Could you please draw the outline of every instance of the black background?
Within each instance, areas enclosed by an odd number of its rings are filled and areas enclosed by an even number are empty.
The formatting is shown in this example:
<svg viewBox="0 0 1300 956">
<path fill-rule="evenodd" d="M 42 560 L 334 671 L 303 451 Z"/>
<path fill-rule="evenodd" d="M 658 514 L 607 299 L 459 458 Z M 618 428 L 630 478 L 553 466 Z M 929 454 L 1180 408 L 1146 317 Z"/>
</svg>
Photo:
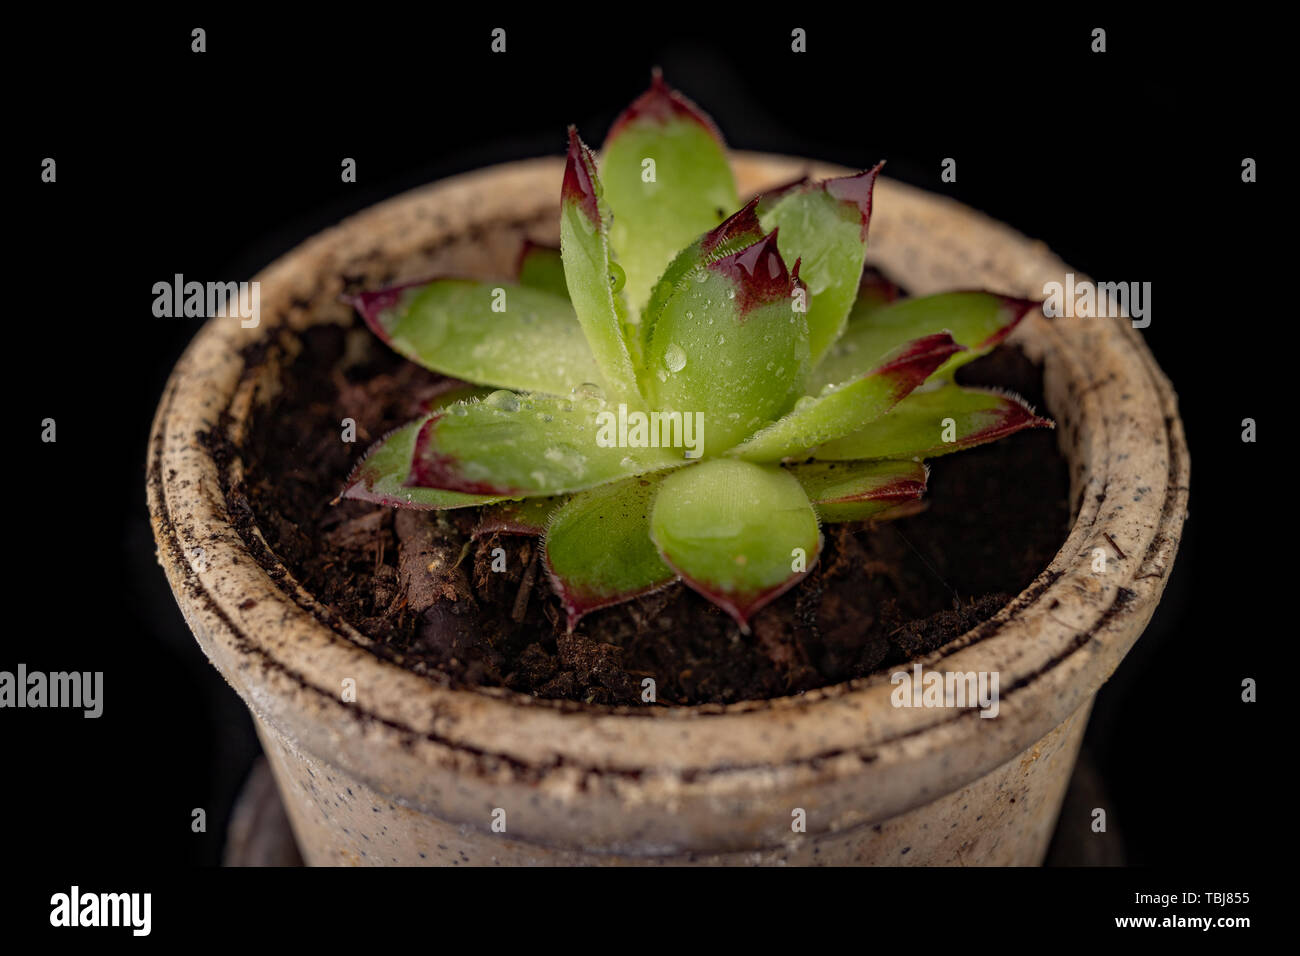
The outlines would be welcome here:
<svg viewBox="0 0 1300 956">
<path fill-rule="evenodd" d="M 0 816 L 13 857 L 63 866 L 217 864 L 229 807 L 258 749 L 245 710 L 194 644 L 157 566 L 144 501 L 145 440 L 168 371 L 199 323 L 151 316 L 152 284 L 178 273 L 205 281 L 243 279 L 321 228 L 386 196 L 480 165 L 561 151 L 568 122 L 596 143 L 617 111 L 646 86 L 651 65 L 712 113 L 732 146 L 810 156 L 860 168 L 886 157 L 888 175 L 956 198 L 1045 241 L 1071 265 L 1101 280 L 1153 282 L 1153 323 L 1143 334 L 1178 390 L 1192 453 L 1191 517 L 1168 590 L 1148 631 L 1100 695 L 1087 738 L 1132 863 L 1245 866 L 1261 858 L 1281 821 L 1264 806 L 1273 755 L 1265 703 L 1280 693 L 1263 664 L 1287 633 L 1270 620 L 1281 582 L 1271 542 L 1283 540 L 1288 484 L 1261 459 L 1284 425 L 1268 392 L 1288 357 L 1290 315 L 1273 313 L 1271 220 L 1281 215 L 1281 161 L 1270 163 L 1274 63 L 1258 26 L 1138 22 L 1120 15 L 959 18 L 933 11 L 805 17 L 802 10 L 681 15 L 633 7 L 557 10 L 539 20 L 497 11 L 476 21 L 390 13 L 271 22 L 261 15 L 169 14 L 89 25 L 52 13 L 11 34 L 10 145 L 4 154 L 17 256 L 8 269 L 8 398 L 17 437 L 9 446 L 9 504 L 20 520 L 9 542 L 9 629 L 0 645 L 0 669 L 104 670 L 106 711 L 98 721 L 56 710 L 0 712 L 5 767 Z M 1240 702 L 1242 678 L 1257 678 L 1265 704 Z M 1240 442 L 1242 417 L 1260 421 L 1260 444 Z M 341 157 L 357 158 L 359 183 L 340 183 Z M 208 53 L 190 53 L 191 27 L 207 28 Z M 1244 156 L 1259 160 L 1260 183 L 1240 182 Z M 508 53 L 488 52 L 494 26 L 508 29 Z M 1108 28 L 1108 52 L 1090 53 L 1092 27 Z M 790 53 L 790 29 L 808 30 L 808 53 Z M 57 419 L 58 444 L 39 442 L 39 422 Z M 40 183 L 40 160 L 57 159 L 58 183 Z M 940 182 L 940 161 L 957 158 L 958 183 Z M 207 833 L 190 832 L 193 808 L 207 809 Z"/>
</svg>

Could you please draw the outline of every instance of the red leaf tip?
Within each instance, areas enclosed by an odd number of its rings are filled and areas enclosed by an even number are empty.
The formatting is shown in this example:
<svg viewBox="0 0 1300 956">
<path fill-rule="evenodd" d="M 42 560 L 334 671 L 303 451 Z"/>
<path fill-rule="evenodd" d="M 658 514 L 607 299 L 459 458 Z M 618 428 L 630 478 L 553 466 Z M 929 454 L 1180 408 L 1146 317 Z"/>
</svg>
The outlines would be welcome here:
<svg viewBox="0 0 1300 956">
<path fill-rule="evenodd" d="M 873 374 L 886 374 L 896 372 L 906 372 L 909 379 L 918 374 L 920 375 L 915 384 L 919 384 L 952 355 L 967 349 L 955 341 L 948 332 L 940 332 L 913 340 L 902 347 L 894 356 L 877 368 Z"/>
<path fill-rule="evenodd" d="M 1056 425 L 1054 420 L 1039 415 L 1033 406 L 1015 392 L 999 388 L 986 388 L 980 390 L 999 395 L 1010 402 L 1010 407 L 1006 408 L 1002 426 L 1013 431 L 1023 428 L 1042 428 L 1055 429 Z"/>
<path fill-rule="evenodd" d="M 1001 301 L 1004 308 L 1011 312 L 1012 318 L 1008 325 L 1013 326 L 1031 311 L 1041 307 L 1042 303 L 1036 300 L 1021 298 L 999 294 L 998 297 Z"/>
<path fill-rule="evenodd" d="M 690 100 L 667 84 L 659 67 L 652 69 L 652 76 L 650 88 L 630 104 L 616 119 L 610 129 L 606 139 L 607 146 L 627 127 L 640 122 L 664 124 L 679 118 L 695 122 L 707 131 L 721 145 L 725 145 L 721 133 L 708 115 Z"/>
<path fill-rule="evenodd" d="M 554 593 L 560 600 L 566 615 L 566 633 L 572 634 L 580 620 L 590 613 L 659 591 L 676 582 L 676 577 L 626 592 L 601 594 L 574 587 L 555 570 L 548 555 L 544 555 L 545 569 Z"/>
<path fill-rule="evenodd" d="M 1008 337 L 1018 324 L 1032 311 L 1040 308 L 1042 303 L 1036 300 L 1026 299 L 994 293 L 1009 316 L 1004 324 L 977 346 L 982 350 L 991 348 L 999 344 Z"/>
<path fill-rule="evenodd" d="M 562 201 L 576 203 L 590 221 L 599 226 L 601 220 L 596 192 L 595 177 L 595 160 L 590 150 L 580 139 L 575 126 L 570 126 L 568 130 L 569 141 L 565 172 L 562 184 Z"/>
<path fill-rule="evenodd" d="M 763 234 L 756 210 L 760 197 L 754 197 L 743 208 L 733 214 L 712 230 L 705 234 L 700 243 L 701 252 L 707 257 L 719 250 L 740 240 L 748 245 L 761 239 Z"/>
<path fill-rule="evenodd" d="M 804 571 L 795 573 L 780 583 L 768 589 L 755 592 L 728 593 L 686 575 L 664 555 L 664 562 L 676 572 L 684 584 L 704 597 L 731 617 L 745 635 L 751 633 L 750 622 L 757 612 L 798 584 L 809 575 L 820 558 L 824 549 L 824 538 L 819 530 L 816 550 Z"/>
<path fill-rule="evenodd" d="M 736 287 L 736 302 L 742 318 L 753 309 L 790 296 L 798 279 L 790 274 L 779 252 L 777 241 L 777 230 L 773 229 L 770 233 L 744 249 L 722 257 L 708 264 L 709 269 L 731 280 Z"/>
<path fill-rule="evenodd" d="M 340 296 L 341 300 L 356 310 L 361 316 L 369 328 L 384 342 L 388 342 L 390 337 L 381 319 L 382 313 L 396 307 L 407 290 L 425 285 L 434 280 L 428 278 L 399 283 L 377 291 L 362 291 L 351 295 L 345 294 Z"/>
<path fill-rule="evenodd" d="M 865 240 L 871 215 L 874 186 L 884 162 L 882 161 L 871 168 L 853 176 L 827 180 L 822 184 L 827 194 L 836 199 L 856 206 L 861 217 L 862 233 Z"/>
</svg>

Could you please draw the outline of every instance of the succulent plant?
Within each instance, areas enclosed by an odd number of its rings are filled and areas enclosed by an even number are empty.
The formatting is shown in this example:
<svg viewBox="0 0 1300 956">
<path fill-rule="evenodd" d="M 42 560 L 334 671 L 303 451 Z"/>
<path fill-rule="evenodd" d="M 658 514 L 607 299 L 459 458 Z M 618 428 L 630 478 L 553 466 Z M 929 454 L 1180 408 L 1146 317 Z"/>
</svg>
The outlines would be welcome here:
<svg viewBox="0 0 1300 956">
<path fill-rule="evenodd" d="M 681 580 L 733 616 L 744 630 L 754 612 L 805 577 L 822 550 L 822 523 L 880 520 L 906 512 L 927 488 L 925 460 L 1049 423 L 1014 395 L 955 385 L 953 371 L 1000 343 L 1035 303 L 989 292 L 957 292 L 907 299 L 865 263 L 873 190 L 880 167 L 820 182 L 800 181 L 740 203 L 721 136 L 709 118 L 655 74 L 651 87 L 617 118 L 605 141 L 600 165 L 572 128 L 561 190 L 560 250 L 528 244 L 512 283 L 446 278 L 362 293 L 349 299 L 373 331 L 398 353 L 449 379 L 424 416 L 386 436 L 357 466 L 344 493 L 346 497 L 418 509 L 483 508 L 477 531 L 543 535 L 547 569 L 572 626 L 585 614 Z"/>
</svg>

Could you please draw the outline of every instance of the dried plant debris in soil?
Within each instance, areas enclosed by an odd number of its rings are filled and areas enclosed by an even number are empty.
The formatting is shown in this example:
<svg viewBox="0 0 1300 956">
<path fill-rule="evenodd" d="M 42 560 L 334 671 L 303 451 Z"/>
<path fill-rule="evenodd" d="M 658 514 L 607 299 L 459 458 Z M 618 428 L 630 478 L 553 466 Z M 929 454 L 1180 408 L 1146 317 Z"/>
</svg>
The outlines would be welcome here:
<svg viewBox="0 0 1300 956">
<path fill-rule="evenodd" d="M 360 326 L 310 329 L 276 399 L 257 414 L 244 455 L 246 480 L 228 492 L 247 539 L 256 523 L 270 547 L 306 589 L 374 642 L 376 650 L 419 672 L 443 675 L 454 684 L 501 686 L 543 697 L 604 704 L 642 704 L 642 679 L 653 677 L 659 704 L 726 702 L 791 694 L 857 677 L 929 652 L 994 615 L 1048 564 L 1067 532 L 1067 473 L 1050 431 L 1029 432 L 934 463 L 926 512 L 877 527 L 827 525 L 825 552 L 807 580 L 755 616 L 752 635 L 743 635 L 726 614 L 681 584 L 590 615 L 568 636 L 563 611 L 547 583 L 536 538 L 502 534 L 470 539 L 476 511 L 416 512 L 334 499 L 367 443 L 418 416 L 421 404 L 438 392 L 439 378 L 389 353 Z M 1004 346 L 958 373 L 962 383 L 1007 387 L 1041 406 L 1041 373 L 1018 350 Z M 340 440 L 344 418 L 356 421 L 356 443 Z M 492 570 L 496 548 L 505 549 L 506 571 Z"/>
</svg>

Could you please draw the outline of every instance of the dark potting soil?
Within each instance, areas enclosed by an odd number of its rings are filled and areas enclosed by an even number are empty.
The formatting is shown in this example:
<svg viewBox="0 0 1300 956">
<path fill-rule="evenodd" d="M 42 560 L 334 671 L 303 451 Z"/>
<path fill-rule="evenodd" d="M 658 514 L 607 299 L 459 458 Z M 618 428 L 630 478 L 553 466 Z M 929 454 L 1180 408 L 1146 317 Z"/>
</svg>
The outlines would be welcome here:
<svg viewBox="0 0 1300 956">
<path fill-rule="evenodd" d="M 238 526 L 251 545 L 255 523 L 268 545 L 306 590 L 373 641 L 375 651 L 421 673 L 441 673 L 456 686 L 496 685 L 542 697 L 603 704 L 641 704 L 642 679 L 652 677 L 660 705 L 728 702 L 792 694 L 839 682 L 924 655 L 993 616 L 1049 563 L 1068 531 L 1068 472 L 1050 431 L 1036 430 L 933 461 L 927 511 L 880 527 L 826 525 L 825 551 L 806 580 L 758 613 L 747 636 L 724 613 L 680 583 L 629 603 L 591 613 L 570 636 L 540 560 L 538 539 L 494 534 L 471 541 L 474 509 L 422 513 L 334 499 L 369 443 L 417 416 L 440 379 L 394 355 L 358 324 L 351 328 L 319 327 L 308 332 L 275 400 L 256 415 L 245 449 L 215 448 L 220 455 L 242 453 L 246 479 L 226 491 Z M 961 382 L 1011 388 L 1042 409 L 1041 372 L 1015 348 L 1002 347 L 959 372 Z M 356 443 L 340 440 L 345 418 L 356 421 Z M 506 571 L 492 571 L 494 548 L 507 553 Z"/>
</svg>

